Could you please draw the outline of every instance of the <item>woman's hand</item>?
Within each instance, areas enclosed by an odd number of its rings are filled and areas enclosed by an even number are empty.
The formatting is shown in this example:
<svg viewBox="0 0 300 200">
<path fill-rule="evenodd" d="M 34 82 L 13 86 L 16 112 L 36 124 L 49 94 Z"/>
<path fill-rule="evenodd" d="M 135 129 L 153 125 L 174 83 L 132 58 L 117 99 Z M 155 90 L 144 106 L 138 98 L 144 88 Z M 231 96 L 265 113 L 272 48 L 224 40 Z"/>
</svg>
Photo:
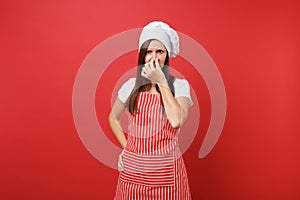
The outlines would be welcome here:
<svg viewBox="0 0 300 200">
<path fill-rule="evenodd" d="M 123 160 L 124 151 L 123 149 L 118 158 L 118 171 L 120 172 L 124 171 L 124 167 Z"/>
<path fill-rule="evenodd" d="M 167 83 L 165 76 L 161 69 L 158 59 L 158 58 L 154 59 L 150 59 L 152 60 L 150 62 L 145 64 L 145 65 L 142 69 L 141 76 L 142 76 L 148 79 L 153 83 L 161 84 L 163 85 Z"/>
</svg>

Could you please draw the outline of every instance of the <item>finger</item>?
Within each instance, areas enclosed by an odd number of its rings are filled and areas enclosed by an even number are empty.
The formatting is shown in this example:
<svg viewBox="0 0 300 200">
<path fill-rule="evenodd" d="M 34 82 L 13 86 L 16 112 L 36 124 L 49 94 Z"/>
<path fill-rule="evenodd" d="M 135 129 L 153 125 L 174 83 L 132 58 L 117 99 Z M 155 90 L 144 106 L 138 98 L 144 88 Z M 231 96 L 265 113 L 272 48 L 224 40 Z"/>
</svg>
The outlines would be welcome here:
<svg viewBox="0 0 300 200">
<path fill-rule="evenodd" d="M 145 65 L 149 65 L 154 62 L 154 58 L 151 58 L 147 63 L 146 61 Z"/>
<path fill-rule="evenodd" d="M 145 65 L 146 66 L 150 67 L 153 63 L 154 65 L 155 59 L 156 58 L 152 58 L 148 61 L 150 62 L 146 62 Z"/>
<path fill-rule="evenodd" d="M 125 150 L 126 149 L 123 149 L 120 155 L 122 157 L 122 159 L 125 151 Z"/>
<path fill-rule="evenodd" d="M 153 70 L 153 64 L 149 63 L 148 63 L 144 65 L 146 66 L 143 67 L 143 72 L 144 70 L 147 74 L 151 73 L 149 72 Z"/>
<path fill-rule="evenodd" d="M 148 76 L 146 72 L 144 71 L 142 71 L 141 74 L 142 77 L 148 78 Z"/>
<path fill-rule="evenodd" d="M 120 172 L 124 171 L 124 167 L 119 163 L 118 164 L 118 171 Z"/>
<path fill-rule="evenodd" d="M 152 68 L 156 67 L 154 66 L 155 58 L 152 58 L 149 63 L 149 67 Z"/>
<path fill-rule="evenodd" d="M 142 69 L 143 70 L 149 69 L 150 67 L 150 62 L 148 63 L 146 63 Z"/>
<path fill-rule="evenodd" d="M 154 63 L 155 62 L 155 58 L 154 57 L 151 59 L 151 63 Z"/>
<path fill-rule="evenodd" d="M 142 68 L 142 72 L 144 72 L 144 74 L 149 74 L 149 68 L 151 67 L 146 66 Z"/>
<path fill-rule="evenodd" d="M 150 63 L 151 62 L 148 62 L 144 64 L 144 67 L 149 67 Z"/>
<path fill-rule="evenodd" d="M 151 67 L 150 67 L 146 69 L 145 70 L 146 73 L 148 77 L 150 77 L 154 75 L 153 73 L 155 69 L 153 66 Z"/>
<path fill-rule="evenodd" d="M 118 171 L 120 172 L 124 170 L 123 165 L 119 160 L 118 165 Z"/>
<path fill-rule="evenodd" d="M 120 161 L 120 165 L 123 169 L 124 166 L 122 158 Z"/>
</svg>

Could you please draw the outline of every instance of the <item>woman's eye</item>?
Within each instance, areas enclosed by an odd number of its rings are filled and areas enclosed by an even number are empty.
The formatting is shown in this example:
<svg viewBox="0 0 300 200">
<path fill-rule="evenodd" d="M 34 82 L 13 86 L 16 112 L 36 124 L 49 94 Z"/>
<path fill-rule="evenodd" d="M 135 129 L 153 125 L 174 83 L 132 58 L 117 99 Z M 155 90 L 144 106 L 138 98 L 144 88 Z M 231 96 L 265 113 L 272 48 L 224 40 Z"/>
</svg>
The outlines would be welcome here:
<svg viewBox="0 0 300 200">
<path fill-rule="evenodd" d="M 146 53 L 149 54 L 153 52 L 151 50 L 147 50 Z"/>
<path fill-rule="evenodd" d="M 157 53 L 163 54 L 164 52 L 164 50 L 158 50 Z"/>
</svg>

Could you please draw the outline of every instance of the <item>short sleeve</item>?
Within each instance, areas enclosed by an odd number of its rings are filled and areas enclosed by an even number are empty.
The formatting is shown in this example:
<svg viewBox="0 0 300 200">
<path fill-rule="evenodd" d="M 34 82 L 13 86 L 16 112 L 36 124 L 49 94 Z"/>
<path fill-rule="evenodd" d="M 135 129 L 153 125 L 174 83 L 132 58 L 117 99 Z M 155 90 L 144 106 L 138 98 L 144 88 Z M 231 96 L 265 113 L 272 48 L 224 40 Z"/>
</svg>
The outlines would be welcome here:
<svg viewBox="0 0 300 200">
<path fill-rule="evenodd" d="M 193 102 L 191 98 L 190 91 L 190 86 L 187 80 L 185 79 L 175 79 L 174 84 L 173 82 L 175 93 L 175 99 L 179 97 L 187 97 L 190 101 L 189 107 L 190 106 L 194 105 L 193 104 Z"/>
<path fill-rule="evenodd" d="M 124 83 L 121 87 L 118 92 L 118 98 L 122 101 L 120 102 L 125 103 L 130 95 L 134 87 L 135 83 L 135 78 L 130 78 L 129 80 Z"/>
</svg>

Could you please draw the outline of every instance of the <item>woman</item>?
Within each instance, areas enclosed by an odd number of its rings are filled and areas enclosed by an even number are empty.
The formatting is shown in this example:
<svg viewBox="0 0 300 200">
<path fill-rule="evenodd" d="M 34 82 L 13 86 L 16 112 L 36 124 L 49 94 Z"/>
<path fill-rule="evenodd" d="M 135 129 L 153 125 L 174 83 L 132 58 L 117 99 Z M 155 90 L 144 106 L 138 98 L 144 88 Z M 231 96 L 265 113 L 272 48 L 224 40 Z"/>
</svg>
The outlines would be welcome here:
<svg viewBox="0 0 300 200">
<path fill-rule="evenodd" d="M 179 39 L 176 31 L 163 22 L 152 22 L 145 26 L 142 30 L 139 41 L 139 53 L 137 73 L 136 78 L 132 78 L 123 84 L 118 93 L 118 97 L 113 105 L 112 110 L 109 116 L 109 123 L 111 128 L 123 150 L 119 158 L 118 165 L 120 173 L 117 186 L 115 198 L 117 200 L 129 199 L 170 200 L 186 200 L 191 198 L 187 175 L 183 159 L 181 156 L 178 145 L 178 135 L 180 128 L 188 115 L 188 109 L 192 104 L 189 85 L 187 81 L 183 79 L 177 79 L 169 75 L 169 57 L 175 57 L 179 51 Z M 128 115 L 129 121 L 129 129 L 127 137 L 125 135 L 120 124 L 121 115 L 125 110 Z"/>
</svg>

